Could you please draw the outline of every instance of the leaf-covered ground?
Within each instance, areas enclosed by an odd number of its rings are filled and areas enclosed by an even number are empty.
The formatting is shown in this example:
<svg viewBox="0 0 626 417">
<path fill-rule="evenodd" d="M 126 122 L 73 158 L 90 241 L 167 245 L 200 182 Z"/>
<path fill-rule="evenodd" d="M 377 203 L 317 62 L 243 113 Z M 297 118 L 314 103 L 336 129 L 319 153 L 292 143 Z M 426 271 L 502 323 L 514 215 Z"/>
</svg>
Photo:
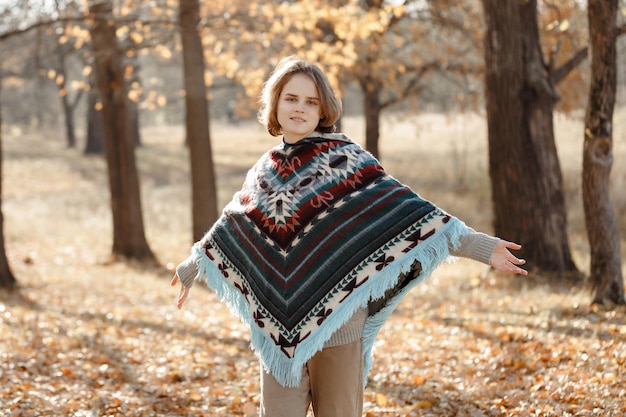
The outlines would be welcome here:
<svg viewBox="0 0 626 417">
<path fill-rule="evenodd" d="M 139 151 L 148 239 L 159 260 L 159 266 L 109 260 L 110 224 L 104 164 L 97 158 L 88 159 L 56 142 L 36 136 L 12 135 L 6 141 L 3 206 L 8 256 L 21 287 L 19 292 L 0 291 L 0 416 L 256 416 L 258 404 L 258 362 L 248 348 L 248 332 L 208 290 L 197 287 L 183 310 L 175 309 L 177 290 L 168 286 L 174 265 L 185 257 L 190 247 L 186 158 L 179 141 L 155 140 Z M 365 394 L 366 416 L 626 416 L 626 309 L 589 308 L 589 295 L 570 285 L 547 285 L 547 278 L 535 274 L 527 278 L 494 275 L 484 265 L 462 260 L 439 268 L 431 280 L 418 287 L 403 301 L 382 332 L 375 347 L 374 365 Z M 228 148 L 218 148 L 217 162 L 220 173 L 238 184 L 249 161 L 234 159 Z M 251 159 L 259 153 L 246 147 Z M 254 142 L 260 150 L 269 143 Z M 574 241 L 574 249 L 585 245 Z"/>
<path fill-rule="evenodd" d="M 184 311 L 174 309 L 175 290 L 168 286 L 169 271 L 116 263 L 104 265 L 86 266 L 65 275 L 59 267 L 49 272 L 31 265 L 32 274 L 22 274 L 22 295 L 1 293 L 0 316 L 2 331 L 0 373 L 1 416 L 154 416 L 255 415 L 259 388 L 257 362 L 249 350 L 247 332 L 207 290 L 195 289 Z M 511 288 L 504 278 L 480 274 L 471 264 L 444 266 L 432 280 L 415 291 L 400 307 L 383 332 L 376 346 L 374 367 L 366 393 L 365 411 L 372 416 L 618 416 L 626 414 L 625 362 L 626 358 L 626 330 L 624 310 L 598 311 L 579 305 L 572 294 L 557 295 L 543 287 L 528 288 L 518 282 Z"/>
</svg>

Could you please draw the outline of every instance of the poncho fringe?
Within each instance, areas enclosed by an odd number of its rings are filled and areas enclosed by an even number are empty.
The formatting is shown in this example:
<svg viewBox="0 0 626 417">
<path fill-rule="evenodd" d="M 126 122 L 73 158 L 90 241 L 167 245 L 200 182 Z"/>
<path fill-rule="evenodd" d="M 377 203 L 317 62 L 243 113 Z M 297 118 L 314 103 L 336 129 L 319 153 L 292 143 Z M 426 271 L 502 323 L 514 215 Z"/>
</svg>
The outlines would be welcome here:
<svg viewBox="0 0 626 417">
<path fill-rule="evenodd" d="M 251 347 L 266 369 L 271 372 L 278 382 L 287 387 L 296 387 L 300 383 L 302 367 L 314 354 L 321 350 L 324 344 L 336 330 L 349 320 L 357 309 L 366 306 L 369 301 L 383 297 L 387 291 L 395 287 L 401 274 L 408 272 L 415 261 L 420 262 L 422 269 L 418 277 L 412 280 L 400 291 L 385 303 L 382 309 L 367 319 L 363 333 L 363 351 L 365 356 L 364 379 L 365 385 L 372 365 L 372 354 L 375 340 L 380 330 L 402 299 L 414 286 L 430 277 L 433 271 L 443 262 L 450 259 L 449 244 L 454 248 L 458 247 L 460 237 L 467 228 L 459 219 L 453 219 L 439 231 L 438 239 L 429 239 L 427 244 L 418 245 L 405 257 L 389 265 L 377 275 L 368 280 L 357 294 L 353 294 L 319 329 L 317 338 L 310 338 L 302 342 L 295 357 L 291 359 L 287 358 L 277 349 L 273 340 L 263 331 L 257 327 L 250 311 L 248 302 L 241 292 L 233 290 L 232 285 L 224 279 L 220 270 L 205 254 L 200 241 L 193 245 L 191 252 L 198 266 L 198 277 L 205 280 L 208 287 L 215 291 L 219 299 L 226 304 L 234 315 L 251 330 Z"/>
</svg>

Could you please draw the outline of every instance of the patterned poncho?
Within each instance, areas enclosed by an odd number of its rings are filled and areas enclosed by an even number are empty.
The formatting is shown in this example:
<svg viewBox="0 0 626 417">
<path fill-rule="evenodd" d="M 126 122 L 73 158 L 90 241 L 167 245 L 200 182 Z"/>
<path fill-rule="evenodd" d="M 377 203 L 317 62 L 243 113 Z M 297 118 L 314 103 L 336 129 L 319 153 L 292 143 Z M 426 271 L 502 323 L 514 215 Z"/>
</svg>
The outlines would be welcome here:
<svg viewBox="0 0 626 417">
<path fill-rule="evenodd" d="M 449 244 L 454 248 L 465 227 L 463 223 L 439 209 L 387 174 L 375 158 L 342 134 L 315 134 L 293 145 L 284 143 L 267 152 L 249 171 L 242 189 L 236 193 L 212 228 L 192 249 L 192 256 L 198 267 L 199 275 L 251 330 L 251 346 L 266 368 L 285 387 L 299 384 L 302 367 L 353 314 L 357 309 L 370 306 L 370 313 L 363 331 L 366 376 L 371 364 L 371 351 L 376 335 L 404 294 L 448 257 Z"/>
</svg>

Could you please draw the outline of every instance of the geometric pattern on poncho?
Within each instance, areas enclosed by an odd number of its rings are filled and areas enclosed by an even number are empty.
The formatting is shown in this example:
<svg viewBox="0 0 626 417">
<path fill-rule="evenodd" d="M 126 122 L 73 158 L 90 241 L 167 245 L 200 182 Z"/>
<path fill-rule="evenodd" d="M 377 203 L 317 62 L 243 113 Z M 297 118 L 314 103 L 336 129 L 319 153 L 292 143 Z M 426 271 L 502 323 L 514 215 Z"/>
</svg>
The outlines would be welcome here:
<svg viewBox="0 0 626 417">
<path fill-rule="evenodd" d="M 264 331 L 284 356 L 293 359 L 300 344 L 310 337 L 315 337 L 317 330 L 372 277 L 383 273 L 386 267 L 432 236 L 450 220 L 449 216 L 385 173 L 377 160 L 359 146 L 338 135 L 328 135 L 320 139 L 306 139 L 295 145 L 284 144 L 271 150 L 249 171 L 242 189 L 225 208 L 223 214 L 202 242 L 205 255 L 215 264 L 223 276 L 244 298 L 255 326 Z M 361 294 L 361 305 L 367 304 L 366 295 Z"/>
</svg>

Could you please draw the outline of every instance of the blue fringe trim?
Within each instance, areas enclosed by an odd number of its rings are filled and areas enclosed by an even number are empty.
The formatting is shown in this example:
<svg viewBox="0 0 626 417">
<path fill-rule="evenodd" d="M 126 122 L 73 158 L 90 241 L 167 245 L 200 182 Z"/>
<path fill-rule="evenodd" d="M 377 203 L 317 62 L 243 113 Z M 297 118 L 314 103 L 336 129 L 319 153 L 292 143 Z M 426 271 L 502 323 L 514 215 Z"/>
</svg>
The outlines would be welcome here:
<svg viewBox="0 0 626 417">
<path fill-rule="evenodd" d="M 387 272 L 392 275 L 397 272 L 395 281 L 389 286 L 385 286 L 386 282 L 392 279 L 388 276 L 376 278 L 382 280 L 381 284 L 383 289 L 377 288 L 377 292 L 372 294 L 372 299 L 380 298 L 389 288 L 393 288 L 396 284 L 398 275 L 409 270 L 414 261 L 419 261 L 422 269 L 418 277 L 409 282 L 405 287 L 392 298 L 388 300 L 381 310 L 367 319 L 363 332 L 363 348 L 365 356 L 364 373 L 364 386 L 367 382 L 367 379 L 372 366 L 372 353 L 375 340 L 381 328 L 407 293 L 418 284 L 429 278 L 435 269 L 445 261 L 451 258 L 448 244 L 455 250 L 460 246 L 460 237 L 467 232 L 467 226 L 460 220 L 453 218 L 443 229 L 438 232 L 444 234 L 435 239 L 428 239 L 429 245 L 418 245 L 407 257 L 411 261 L 402 260 L 398 270 Z M 386 273 L 388 268 L 384 268 Z"/>
<path fill-rule="evenodd" d="M 365 360 L 364 379 L 365 384 L 372 365 L 372 353 L 375 340 L 380 330 L 405 295 L 416 285 L 429 277 L 436 268 L 450 256 L 449 243 L 454 248 L 458 248 L 460 236 L 466 233 L 467 226 L 461 221 L 453 217 L 448 223 L 438 230 L 436 235 L 419 244 L 410 252 L 388 265 L 379 273 L 372 277 L 350 295 L 322 324 L 313 335 L 305 339 L 298 345 L 293 358 L 288 358 L 267 334 L 256 325 L 247 301 L 243 295 L 224 279 L 217 267 L 205 254 L 200 242 L 193 246 L 191 252 L 198 267 L 198 278 L 204 278 L 206 283 L 240 320 L 251 329 L 251 347 L 266 369 L 285 387 L 295 387 L 299 385 L 303 366 L 312 356 L 323 348 L 325 342 L 362 307 L 367 307 L 369 301 L 378 299 L 384 296 L 386 291 L 396 286 L 400 274 L 408 272 L 415 261 L 419 261 L 422 267 L 420 275 L 409 283 L 399 293 L 389 300 L 381 310 L 367 319 L 363 332 L 363 348 Z"/>
</svg>

